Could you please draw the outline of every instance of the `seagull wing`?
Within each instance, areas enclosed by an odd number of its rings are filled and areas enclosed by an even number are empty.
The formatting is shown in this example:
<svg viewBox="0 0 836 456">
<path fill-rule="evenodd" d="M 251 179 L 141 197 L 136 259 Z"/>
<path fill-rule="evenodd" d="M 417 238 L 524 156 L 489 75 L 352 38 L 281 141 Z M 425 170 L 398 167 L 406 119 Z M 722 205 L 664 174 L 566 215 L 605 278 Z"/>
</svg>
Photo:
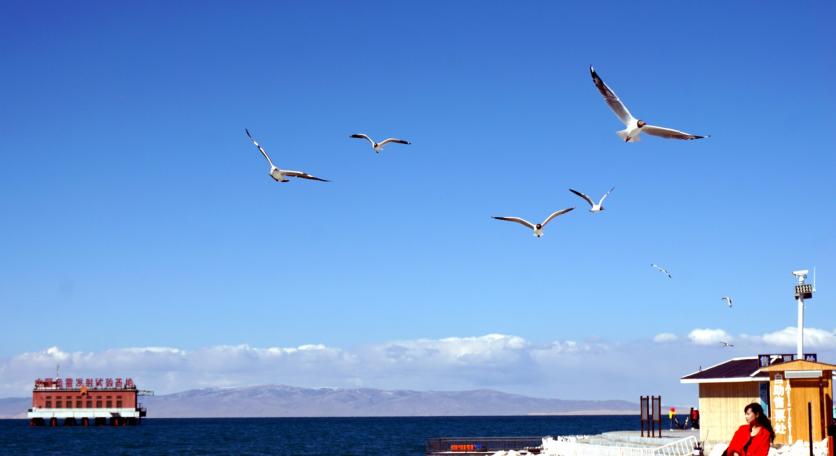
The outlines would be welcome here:
<svg viewBox="0 0 836 456">
<path fill-rule="evenodd" d="M 590 206 L 594 206 L 594 203 L 589 196 L 580 192 L 570 188 L 569 191 L 580 197 L 586 201 Z"/>
<path fill-rule="evenodd" d="M 412 144 L 408 141 L 395 138 L 387 138 L 379 143 L 380 147 L 386 144 L 391 142 L 401 144 L 405 144 L 407 145 Z"/>
<path fill-rule="evenodd" d="M 524 219 L 517 217 L 504 217 L 494 216 L 493 218 L 498 220 L 507 221 L 518 223 L 527 227 L 531 229 L 535 229 L 535 225 L 528 221 Z"/>
<path fill-rule="evenodd" d="M 574 207 L 570 208 L 568 208 L 557 211 L 553 213 L 547 218 L 545 220 L 542 224 L 542 227 L 545 227 L 550 221 L 558 216 L 562 215 L 571 211 L 574 210 Z"/>
<path fill-rule="evenodd" d="M 695 135 L 673 129 L 646 124 L 641 128 L 641 132 L 651 135 L 671 139 L 692 140 L 704 138 L 707 136 Z"/>
<path fill-rule="evenodd" d="M 246 134 L 253 143 L 267 160 L 268 162 L 271 166 L 275 166 L 269 156 L 263 148 L 258 143 L 252 136 L 248 130 L 249 129 L 245 129 Z"/>
<path fill-rule="evenodd" d="M 285 170 L 281 170 L 281 173 L 286 176 L 296 177 L 299 178 L 320 181 L 325 182 L 329 182 L 328 180 L 316 177 L 307 173 L 299 171 Z"/>
<path fill-rule="evenodd" d="M 663 273 L 667 275 L 670 278 L 672 278 L 672 276 L 670 272 L 664 268 L 659 266 L 655 264 L 651 264 L 651 266 Z"/>
<path fill-rule="evenodd" d="M 607 193 L 602 196 L 598 204 L 601 205 L 602 205 L 604 201 L 607 197 L 614 189 L 614 187 L 612 187 Z"/>
<path fill-rule="evenodd" d="M 598 90 L 604 98 L 606 102 L 622 123 L 628 125 L 633 117 L 627 108 L 618 97 L 603 81 L 597 74 L 592 66 L 590 66 L 590 72 L 594 83 Z"/>
<path fill-rule="evenodd" d="M 366 139 L 367 140 L 374 146 L 375 143 L 368 135 L 364 134 L 354 134 L 349 137 L 354 138 Z"/>
</svg>

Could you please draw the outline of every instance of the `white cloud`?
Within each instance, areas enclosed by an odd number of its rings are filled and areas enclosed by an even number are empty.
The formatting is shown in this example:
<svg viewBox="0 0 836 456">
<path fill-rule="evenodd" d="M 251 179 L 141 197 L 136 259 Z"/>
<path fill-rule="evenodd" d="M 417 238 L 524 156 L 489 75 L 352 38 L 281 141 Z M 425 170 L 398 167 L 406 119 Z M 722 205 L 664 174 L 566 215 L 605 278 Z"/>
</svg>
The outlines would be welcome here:
<svg viewBox="0 0 836 456">
<path fill-rule="evenodd" d="M 385 343 L 371 349 L 386 362 L 409 363 L 418 361 L 423 362 L 430 361 L 434 363 L 461 365 L 472 365 L 498 363 L 504 363 L 518 359 L 528 346 L 527 342 L 520 337 L 497 334 L 489 334 L 484 336 L 472 337 L 452 337 L 434 340 L 430 339 L 423 339 Z"/>
<path fill-rule="evenodd" d="M 816 349 L 836 349 L 836 331 L 831 331 L 814 328 L 804 328 L 804 341 L 805 347 Z M 786 328 L 759 336 L 749 337 L 754 341 L 759 341 L 766 344 L 781 347 L 792 347 L 796 346 L 797 340 L 797 327 L 788 327 Z"/>
<path fill-rule="evenodd" d="M 692 343 L 699 345 L 715 345 L 724 341 L 728 342 L 733 339 L 722 329 L 717 329 L 699 328 L 691 331 L 688 336 Z"/>
<path fill-rule="evenodd" d="M 718 349 L 719 340 L 733 340 L 730 335 L 719 329 L 695 329 L 685 338 L 662 332 L 651 339 L 623 342 L 596 339 L 580 341 L 558 340 L 538 343 L 519 336 L 503 334 L 389 341 L 356 347 L 342 348 L 310 343 L 285 348 L 280 346 L 221 345 L 187 350 L 175 347 L 139 347 L 115 348 L 94 352 L 71 352 L 52 347 L 0 359 L 0 397 L 26 396 L 35 378 L 54 375 L 56 364 L 61 364 L 61 377 L 132 377 L 140 387 L 164 394 L 196 388 L 280 384 L 307 387 L 363 387 L 393 389 L 452 390 L 487 388 L 522 394 L 569 399 L 620 399 L 633 400 L 650 386 L 654 394 L 662 394 L 681 405 L 686 405 L 697 396 L 693 388 L 679 383 L 679 378 L 698 369 L 700 365 L 710 365 L 735 356 L 768 352 L 772 346 L 794 342 L 794 333 L 789 328 L 760 336 L 740 336 L 733 350 Z M 813 347 L 836 347 L 835 333 L 811 328 L 805 331 Z M 827 360 L 829 355 L 819 348 L 819 359 Z M 647 384 L 648 377 L 655 379 L 652 385 Z"/>
<path fill-rule="evenodd" d="M 57 347 L 50 347 L 41 351 L 23 353 L 0 361 L 0 397 L 25 395 L 35 378 L 53 375 L 56 364 L 61 364 L 61 377 L 132 377 L 140 387 L 154 390 L 161 394 L 202 387 L 240 386 L 269 383 L 313 387 L 374 387 L 379 388 L 452 389 L 494 388 L 517 392 L 525 392 L 564 397 L 589 397 L 583 390 L 567 388 L 584 377 L 583 369 L 597 380 L 580 382 L 585 388 L 589 383 L 604 382 L 607 376 L 592 373 L 598 371 L 611 375 L 612 367 L 625 358 L 618 345 L 599 340 L 580 342 L 566 340 L 535 344 L 519 336 L 499 334 L 477 336 L 393 341 L 345 349 L 310 343 L 293 347 L 254 347 L 247 345 L 224 345 L 188 350 L 171 347 L 134 347 L 109 349 L 97 352 L 66 352 Z"/>
<path fill-rule="evenodd" d="M 133 377 L 141 387 L 170 392 L 198 387 L 248 384 L 261 377 L 263 383 L 271 383 L 271 376 L 285 372 L 297 373 L 300 377 L 288 376 L 289 381 L 298 380 L 304 373 L 313 378 L 318 371 L 352 365 L 353 355 L 321 345 L 303 345 L 296 347 L 277 347 L 257 348 L 246 345 L 230 346 L 217 346 L 188 351 L 169 347 L 136 347 L 109 349 L 99 352 L 65 352 L 57 347 L 51 347 L 42 351 L 25 353 L 0 361 L 0 396 L 18 395 L 31 387 L 32 381 L 36 378 L 54 375 L 56 366 L 60 365 L 61 377 Z"/>
<path fill-rule="evenodd" d="M 656 335 L 653 339 L 654 342 L 659 343 L 665 343 L 674 342 L 678 340 L 678 336 L 672 333 L 664 332 Z"/>
</svg>

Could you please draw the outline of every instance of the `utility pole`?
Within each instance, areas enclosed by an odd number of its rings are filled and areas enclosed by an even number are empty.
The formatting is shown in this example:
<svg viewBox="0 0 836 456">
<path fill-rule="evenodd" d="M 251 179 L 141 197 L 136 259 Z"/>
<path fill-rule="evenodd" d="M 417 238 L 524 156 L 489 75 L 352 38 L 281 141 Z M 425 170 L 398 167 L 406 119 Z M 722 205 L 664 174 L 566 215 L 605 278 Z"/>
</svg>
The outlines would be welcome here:
<svg viewBox="0 0 836 456">
<path fill-rule="evenodd" d="M 804 360 L 803 343 L 804 302 L 805 299 L 811 299 L 813 295 L 813 285 L 804 283 L 809 271 L 805 269 L 793 271 L 793 275 L 799 280 L 795 288 L 795 297 L 797 301 L 798 309 L 797 349 L 797 359 Z"/>
</svg>

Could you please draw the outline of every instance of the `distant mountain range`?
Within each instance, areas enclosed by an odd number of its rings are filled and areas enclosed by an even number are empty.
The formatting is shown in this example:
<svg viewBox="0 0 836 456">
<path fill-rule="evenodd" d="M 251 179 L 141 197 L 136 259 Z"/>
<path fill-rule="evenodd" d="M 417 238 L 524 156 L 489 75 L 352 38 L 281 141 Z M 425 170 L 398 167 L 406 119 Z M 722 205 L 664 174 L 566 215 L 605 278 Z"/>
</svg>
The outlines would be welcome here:
<svg viewBox="0 0 836 456">
<path fill-rule="evenodd" d="M 197 389 L 178 393 L 141 398 L 141 402 L 148 408 L 148 418 L 225 417 L 344 417 L 367 416 L 467 416 L 490 415 L 558 415 L 581 414 L 638 414 L 638 404 L 619 400 L 574 400 L 544 399 L 487 390 L 456 391 L 452 392 L 397 390 L 325 388 L 305 388 L 277 385 L 264 385 L 248 387 Z M 28 398 L 0 398 L 0 418 L 23 418 L 32 401 Z"/>
</svg>

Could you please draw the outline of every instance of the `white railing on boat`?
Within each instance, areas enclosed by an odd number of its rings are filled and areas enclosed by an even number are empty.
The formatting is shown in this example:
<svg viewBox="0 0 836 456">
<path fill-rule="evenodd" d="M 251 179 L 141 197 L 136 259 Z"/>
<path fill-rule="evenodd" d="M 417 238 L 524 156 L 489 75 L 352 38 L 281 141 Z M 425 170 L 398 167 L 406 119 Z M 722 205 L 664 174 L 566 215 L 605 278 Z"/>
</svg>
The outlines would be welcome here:
<svg viewBox="0 0 836 456">
<path fill-rule="evenodd" d="M 691 455 L 697 442 L 696 436 L 689 436 L 658 447 L 643 447 L 637 446 L 592 444 L 583 442 L 584 438 L 544 438 L 542 455 L 547 456 L 684 456 Z"/>
</svg>

